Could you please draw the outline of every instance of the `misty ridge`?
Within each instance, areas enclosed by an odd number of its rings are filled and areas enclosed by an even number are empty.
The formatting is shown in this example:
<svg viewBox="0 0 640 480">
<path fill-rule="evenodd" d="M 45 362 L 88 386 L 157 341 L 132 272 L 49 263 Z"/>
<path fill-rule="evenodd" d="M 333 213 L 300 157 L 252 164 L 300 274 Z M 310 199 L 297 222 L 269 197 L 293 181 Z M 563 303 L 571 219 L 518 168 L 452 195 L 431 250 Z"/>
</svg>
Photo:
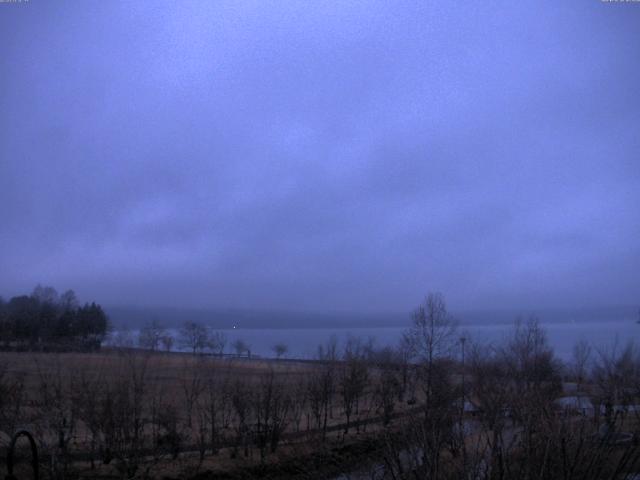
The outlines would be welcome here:
<svg viewBox="0 0 640 480">
<path fill-rule="evenodd" d="M 180 347 L 195 351 L 192 342 L 175 342 L 176 337 L 201 336 L 199 351 L 205 347 L 209 339 L 215 344 L 221 344 L 217 337 L 244 344 L 248 352 L 252 346 L 254 356 L 270 356 L 274 344 L 286 345 L 292 341 L 297 345 L 288 353 L 298 360 L 313 357 L 318 342 L 330 341 L 347 342 L 353 337 L 368 338 L 372 348 L 392 347 L 402 339 L 412 314 L 368 314 L 338 313 L 311 314 L 304 312 L 286 312 L 221 309 L 197 309 L 124 307 L 106 310 L 94 302 L 81 304 L 72 289 L 59 294 L 55 288 L 38 284 L 30 295 L 15 296 L 6 301 L 0 296 L 0 337 L 5 349 L 50 351 L 81 350 L 98 350 L 102 345 L 150 348 L 155 351 L 163 340 L 167 351 Z M 544 318 L 535 313 L 525 315 L 506 310 L 471 312 L 450 316 L 461 334 L 477 342 L 501 342 L 505 329 L 529 318 L 548 328 L 549 342 L 563 361 L 569 359 L 574 342 L 585 341 L 600 351 L 616 347 L 627 339 L 627 335 L 636 336 L 636 323 L 640 323 L 640 311 L 630 307 L 601 307 L 595 308 L 543 310 Z M 210 349 L 222 354 L 225 347 L 221 346 Z M 191 332 L 183 333 L 187 325 Z"/>
<path fill-rule="evenodd" d="M 179 326 L 186 319 L 209 325 L 214 328 L 225 329 L 236 327 L 243 328 L 329 328 L 345 329 L 357 327 L 406 327 L 410 320 L 411 312 L 396 312 L 367 314 L 358 312 L 322 313 L 303 311 L 253 310 L 247 309 L 155 307 L 111 306 L 107 309 L 114 328 L 123 328 L 138 329 L 152 319 L 169 328 Z M 464 311 L 451 313 L 460 325 L 497 324 L 510 325 L 519 317 L 535 316 L 545 323 L 632 321 L 637 318 L 638 309 L 635 305 L 600 307 L 528 309 L 520 311 L 515 309 Z"/>
</svg>

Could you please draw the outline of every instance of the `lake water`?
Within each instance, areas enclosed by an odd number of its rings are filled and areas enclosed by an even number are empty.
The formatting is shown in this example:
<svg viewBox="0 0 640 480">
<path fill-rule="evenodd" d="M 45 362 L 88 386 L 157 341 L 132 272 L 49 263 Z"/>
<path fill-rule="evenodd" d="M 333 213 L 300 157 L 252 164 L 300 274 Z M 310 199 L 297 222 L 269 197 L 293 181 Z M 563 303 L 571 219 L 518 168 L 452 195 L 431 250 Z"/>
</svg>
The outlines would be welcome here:
<svg viewBox="0 0 640 480">
<path fill-rule="evenodd" d="M 273 357 L 272 346 L 280 341 L 288 346 L 287 358 L 311 359 L 316 356 L 318 344 L 325 344 L 334 334 L 337 338 L 339 350 L 350 336 L 374 339 L 374 344 L 378 347 L 397 345 L 407 327 L 373 327 L 371 328 L 332 329 L 316 328 L 294 329 L 232 329 L 218 330 L 225 333 L 228 341 L 225 352 L 232 353 L 231 344 L 240 338 L 251 347 L 252 354 L 267 357 Z M 548 340 L 559 358 L 566 360 L 571 359 L 573 346 L 580 340 L 586 340 L 595 349 L 622 348 L 630 339 L 640 344 L 640 324 L 633 321 L 620 321 L 553 322 L 540 324 L 546 331 Z M 500 343 L 513 332 L 513 324 L 490 324 L 472 325 L 459 325 L 459 335 L 481 343 Z M 177 338 L 177 329 L 170 332 Z"/>
</svg>

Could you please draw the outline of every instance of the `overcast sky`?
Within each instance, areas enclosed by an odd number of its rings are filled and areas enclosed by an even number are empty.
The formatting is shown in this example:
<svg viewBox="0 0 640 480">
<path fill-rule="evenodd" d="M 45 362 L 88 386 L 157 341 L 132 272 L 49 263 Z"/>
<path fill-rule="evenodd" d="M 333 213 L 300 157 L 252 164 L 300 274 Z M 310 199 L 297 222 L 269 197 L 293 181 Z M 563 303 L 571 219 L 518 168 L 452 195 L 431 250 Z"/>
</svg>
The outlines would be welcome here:
<svg viewBox="0 0 640 480">
<path fill-rule="evenodd" d="M 76 290 L 80 298 L 110 305 L 154 305 L 374 312 L 412 309 L 427 291 L 441 291 L 456 309 L 631 304 L 640 302 L 640 4 L 583 0 L 519 1 L 313 2 L 55 1 L 31 0 L 27 3 L 0 3 L 0 292 L 5 298 L 31 290 L 37 282 Z"/>
</svg>

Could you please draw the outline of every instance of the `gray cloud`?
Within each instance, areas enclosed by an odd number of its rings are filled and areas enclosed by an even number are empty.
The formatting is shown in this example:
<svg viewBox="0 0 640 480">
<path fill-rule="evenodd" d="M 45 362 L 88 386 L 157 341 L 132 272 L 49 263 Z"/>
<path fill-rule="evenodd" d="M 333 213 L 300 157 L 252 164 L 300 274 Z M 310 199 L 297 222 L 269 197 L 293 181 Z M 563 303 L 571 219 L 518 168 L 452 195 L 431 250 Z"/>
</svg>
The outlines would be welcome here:
<svg viewBox="0 0 640 480">
<path fill-rule="evenodd" d="M 1 292 L 8 297 L 41 282 L 74 288 L 82 295 L 110 304 L 151 304 L 374 311 L 412 308 L 427 290 L 441 290 L 459 308 L 614 304 L 635 303 L 639 297 L 640 236 L 640 106 L 638 54 L 640 10 L 633 5 L 551 1 L 533 5 L 512 2 L 391 4 L 370 2 L 130 3 L 33 1 L 2 6 L 0 17 L 0 118 Z"/>
</svg>

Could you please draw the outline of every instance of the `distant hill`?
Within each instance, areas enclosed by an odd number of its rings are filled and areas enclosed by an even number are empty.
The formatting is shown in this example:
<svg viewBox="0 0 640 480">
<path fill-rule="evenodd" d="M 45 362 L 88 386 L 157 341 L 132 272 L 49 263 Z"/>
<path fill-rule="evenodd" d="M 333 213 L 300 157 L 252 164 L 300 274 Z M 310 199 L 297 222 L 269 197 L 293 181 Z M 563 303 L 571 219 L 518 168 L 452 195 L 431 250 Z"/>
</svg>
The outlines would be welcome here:
<svg viewBox="0 0 640 480">
<path fill-rule="evenodd" d="M 227 309 L 193 309 L 169 307 L 136 307 L 112 306 L 107 309 L 107 313 L 114 327 L 119 328 L 126 326 L 133 329 L 138 328 L 150 320 L 156 320 L 167 327 L 173 327 L 181 325 L 186 320 L 196 321 L 220 329 L 231 328 L 235 325 L 241 328 L 341 328 L 404 326 L 409 325 L 410 314 L 370 314 L 328 313 L 324 314 L 301 312 L 283 311 Z"/>
<path fill-rule="evenodd" d="M 453 312 L 454 317 L 458 319 L 461 324 L 511 324 L 519 317 L 525 320 L 533 316 L 544 323 L 555 323 L 572 322 L 576 323 L 587 322 L 632 321 L 638 316 L 638 309 L 634 306 L 602 306 L 600 307 L 550 308 L 528 309 L 522 309 L 482 310 L 462 312 Z"/>
</svg>

